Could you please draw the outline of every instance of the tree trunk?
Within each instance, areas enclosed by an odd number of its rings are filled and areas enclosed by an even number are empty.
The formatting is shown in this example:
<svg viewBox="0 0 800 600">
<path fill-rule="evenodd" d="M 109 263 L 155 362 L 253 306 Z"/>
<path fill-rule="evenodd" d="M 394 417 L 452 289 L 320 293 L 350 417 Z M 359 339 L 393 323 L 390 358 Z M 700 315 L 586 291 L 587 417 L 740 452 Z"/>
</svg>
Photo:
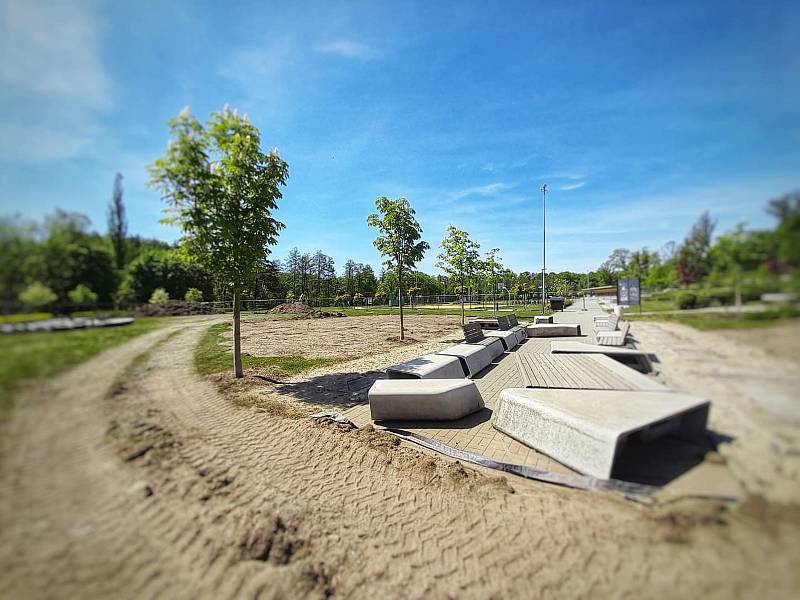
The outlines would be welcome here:
<svg viewBox="0 0 800 600">
<path fill-rule="evenodd" d="M 241 358 L 240 322 L 240 291 L 235 288 L 233 294 L 233 346 L 234 364 L 235 378 L 243 378 L 243 372 Z"/>
<path fill-rule="evenodd" d="M 737 266 L 735 273 L 735 285 L 734 289 L 735 303 L 737 310 L 741 311 L 742 304 L 741 287 L 741 269 Z"/>
<path fill-rule="evenodd" d="M 463 275 L 460 280 L 461 282 L 460 301 L 461 299 L 461 325 L 463 326 L 465 323 L 465 318 L 464 295 L 464 280 Z"/>
<path fill-rule="evenodd" d="M 404 326 L 403 307 L 402 284 L 402 267 L 398 266 L 398 286 L 399 304 L 400 326 L 400 341 L 404 340 Z"/>
</svg>

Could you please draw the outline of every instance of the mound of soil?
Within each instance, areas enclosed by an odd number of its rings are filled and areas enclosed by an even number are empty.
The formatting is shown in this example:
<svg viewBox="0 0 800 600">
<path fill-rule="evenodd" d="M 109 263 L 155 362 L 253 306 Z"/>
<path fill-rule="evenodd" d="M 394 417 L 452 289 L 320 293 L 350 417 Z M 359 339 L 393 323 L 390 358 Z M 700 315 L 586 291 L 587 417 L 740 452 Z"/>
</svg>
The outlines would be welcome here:
<svg viewBox="0 0 800 600">
<path fill-rule="evenodd" d="M 292 302 L 279 305 L 270 310 L 269 313 L 276 314 L 294 314 L 296 319 L 309 319 L 335 317 L 344 317 L 344 313 L 338 312 L 333 313 L 321 311 L 301 302 Z"/>
<path fill-rule="evenodd" d="M 175 316 L 215 314 L 215 310 L 211 305 L 194 302 L 190 302 L 178 300 L 172 300 L 165 303 L 155 304 L 145 304 L 136 309 L 135 315 L 140 316 Z"/>
</svg>

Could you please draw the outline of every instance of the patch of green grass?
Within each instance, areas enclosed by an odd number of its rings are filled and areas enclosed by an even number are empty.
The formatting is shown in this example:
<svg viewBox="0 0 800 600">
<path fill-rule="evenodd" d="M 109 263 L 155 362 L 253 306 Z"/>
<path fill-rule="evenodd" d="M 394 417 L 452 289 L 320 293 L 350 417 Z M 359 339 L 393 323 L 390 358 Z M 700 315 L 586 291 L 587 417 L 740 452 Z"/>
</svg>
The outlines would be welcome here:
<svg viewBox="0 0 800 600">
<path fill-rule="evenodd" d="M 53 314 L 41 312 L 43 313 L 29 313 L 5 315 L 0 315 L 0 323 L 14 323 L 43 320 L 50 318 Z"/>
<path fill-rule="evenodd" d="M 632 320 L 642 320 L 669 321 L 684 324 L 702 330 L 745 329 L 771 327 L 775 327 L 791 323 L 797 323 L 800 316 L 800 307 L 792 305 L 784 307 L 757 312 L 696 313 L 688 314 L 673 313 L 658 315 L 638 315 L 634 313 L 626 313 L 625 318 Z"/>
<path fill-rule="evenodd" d="M 69 331 L 26 333 L 0 335 L 0 414 L 6 413 L 13 405 L 13 393 L 22 380 L 54 376 L 60 372 L 83 362 L 102 351 L 154 330 L 163 324 L 160 319 L 142 318 L 129 325 L 117 327 L 82 329 Z"/>
<path fill-rule="evenodd" d="M 230 323 L 213 324 L 200 340 L 194 351 L 194 367 L 201 374 L 211 374 L 231 370 L 233 366 L 233 353 L 227 349 L 227 339 L 223 336 L 231 327 Z M 284 377 L 300 373 L 317 367 L 333 365 L 347 360 L 338 358 L 308 358 L 296 355 L 260 357 L 242 353 L 243 369 L 266 369 L 275 376 Z"/>
<path fill-rule="evenodd" d="M 654 299 L 650 298 L 643 298 L 641 302 L 641 312 L 659 312 L 664 311 L 677 310 L 678 308 L 673 299 L 663 298 L 658 298 Z M 631 311 L 638 310 L 638 307 L 632 307 L 628 309 Z"/>
</svg>

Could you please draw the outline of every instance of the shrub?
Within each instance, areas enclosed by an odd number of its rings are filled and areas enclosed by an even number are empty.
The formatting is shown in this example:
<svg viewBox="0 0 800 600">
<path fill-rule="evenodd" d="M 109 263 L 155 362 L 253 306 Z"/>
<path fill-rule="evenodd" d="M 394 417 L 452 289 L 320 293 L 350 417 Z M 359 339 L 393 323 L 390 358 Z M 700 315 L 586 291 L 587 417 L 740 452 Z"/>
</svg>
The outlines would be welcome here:
<svg viewBox="0 0 800 600">
<path fill-rule="evenodd" d="M 344 307 L 347 301 L 347 296 L 343 295 L 337 295 L 334 300 L 335 306 L 342 307 Z"/>
<path fill-rule="evenodd" d="M 683 310 L 696 308 L 697 304 L 697 298 L 696 294 L 689 292 L 685 292 L 676 297 L 676 303 L 679 309 Z"/>
<path fill-rule="evenodd" d="M 130 283 L 130 279 L 126 277 L 123 279 L 114 295 L 114 301 L 117 306 L 131 305 L 136 301 L 135 292 Z"/>
<path fill-rule="evenodd" d="M 358 293 L 354 294 L 352 302 L 354 306 L 359 306 L 363 304 L 363 298 L 362 294 L 357 292 Z"/>
<path fill-rule="evenodd" d="M 189 302 L 202 302 L 203 298 L 203 292 L 196 288 L 189 288 L 186 292 L 184 299 Z"/>
<path fill-rule="evenodd" d="M 92 305 L 96 303 L 99 296 L 87 286 L 83 284 L 78 284 L 75 288 L 68 292 L 68 296 L 71 302 L 77 305 Z"/>
<path fill-rule="evenodd" d="M 169 295 L 164 288 L 156 288 L 152 294 L 149 300 L 149 304 L 162 304 L 167 303 L 170 299 Z"/>
<path fill-rule="evenodd" d="M 42 307 L 57 301 L 57 296 L 51 289 L 40 282 L 36 281 L 27 286 L 19 295 L 19 299 L 25 306 L 36 308 Z"/>
<path fill-rule="evenodd" d="M 286 302 L 292 302 L 295 298 L 293 291 L 289 290 L 286 294 L 285 298 Z"/>
<path fill-rule="evenodd" d="M 164 288 L 171 298 L 184 298 L 185 294 L 189 288 L 196 288 L 203 292 L 204 298 L 213 298 L 214 294 L 213 278 L 211 274 L 188 260 L 177 250 L 149 250 L 142 253 L 126 267 L 125 278 L 130 279 L 130 284 L 135 296 L 135 301 L 141 303 L 146 302 L 157 288 Z"/>
</svg>

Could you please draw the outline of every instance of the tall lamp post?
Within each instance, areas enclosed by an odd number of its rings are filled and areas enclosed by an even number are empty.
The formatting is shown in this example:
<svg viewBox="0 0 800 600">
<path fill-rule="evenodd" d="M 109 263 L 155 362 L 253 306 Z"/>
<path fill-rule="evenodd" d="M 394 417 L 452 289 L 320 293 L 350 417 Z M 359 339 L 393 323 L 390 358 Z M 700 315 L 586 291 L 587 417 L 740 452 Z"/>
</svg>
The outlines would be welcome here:
<svg viewBox="0 0 800 600">
<path fill-rule="evenodd" d="M 542 280 L 542 296 L 541 300 L 542 306 L 542 313 L 545 314 L 546 285 L 546 195 L 548 188 L 547 184 L 545 184 L 541 187 L 543 202 L 543 257 Z"/>
</svg>

